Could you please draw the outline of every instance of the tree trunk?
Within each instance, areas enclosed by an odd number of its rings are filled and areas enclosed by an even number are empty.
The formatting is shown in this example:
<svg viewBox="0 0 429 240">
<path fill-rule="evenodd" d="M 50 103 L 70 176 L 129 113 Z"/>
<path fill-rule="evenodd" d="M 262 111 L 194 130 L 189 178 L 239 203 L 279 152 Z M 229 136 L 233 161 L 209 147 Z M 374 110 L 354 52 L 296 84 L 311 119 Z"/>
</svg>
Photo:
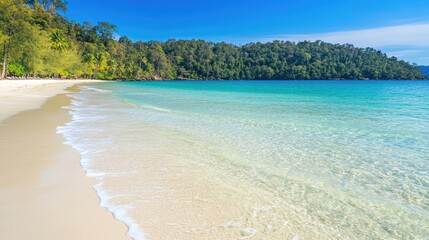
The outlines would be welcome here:
<svg viewBox="0 0 429 240">
<path fill-rule="evenodd" d="M 6 77 L 6 73 L 8 62 L 8 56 L 7 45 L 5 41 L 4 46 L 4 51 L 2 67 L 1 76 L 0 74 L 0 79 L 4 79 Z"/>
<path fill-rule="evenodd" d="M 4 58 L 2 66 L 2 70 L 1 72 L 0 79 L 4 79 L 6 74 L 6 64 L 7 66 L 6 62 L 6 58 Z"/>
</svg>

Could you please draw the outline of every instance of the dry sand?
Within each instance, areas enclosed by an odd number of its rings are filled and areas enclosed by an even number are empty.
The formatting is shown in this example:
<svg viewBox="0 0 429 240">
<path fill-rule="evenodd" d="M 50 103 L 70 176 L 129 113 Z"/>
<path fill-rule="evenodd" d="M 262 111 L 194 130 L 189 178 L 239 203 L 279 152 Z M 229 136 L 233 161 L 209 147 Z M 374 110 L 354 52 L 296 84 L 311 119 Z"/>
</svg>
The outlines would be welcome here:
<svg viewBox="0 0 429 240">
<path fill-rule="evenodd" d="M 105 209 L 99 206 L 99 200 L 93 188 L 94 181 L 86 176 L 84 170 L 79 166 L 80 155 L 75 151 L 63 143 L 63 137 L 56 133 L 56 127 L 64 124 L 71 119 L 67 110 L 61 107 L 70 104 L 70 99 L 66 96 L 67 88 L 77 83 L 83 83 L 89 81 L 51 80 L 29 80 L 7 81 L 2 80 L 0 84 L 0 239 L 14 240 L 19 239 L 104 239 L 127 239 L 126 234 L 127 229 L 124 224 L 114 219 L 112 215 Z"/>
<path fill-rule="evenodd" d="M 8 117 L 20 112 L 27 110 L 38 108 L 49 98 L 61 93 L 65 93 L 67 88 L 79 83 L 100 82 L 96 80 L 0 80 L 0 123 Z"/>
</svg>

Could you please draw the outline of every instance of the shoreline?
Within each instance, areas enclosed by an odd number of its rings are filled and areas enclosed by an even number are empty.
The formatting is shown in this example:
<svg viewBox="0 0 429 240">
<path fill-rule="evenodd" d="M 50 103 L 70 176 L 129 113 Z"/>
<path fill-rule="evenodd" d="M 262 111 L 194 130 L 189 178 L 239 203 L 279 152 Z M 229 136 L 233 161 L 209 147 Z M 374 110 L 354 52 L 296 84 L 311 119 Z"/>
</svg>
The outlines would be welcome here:
<svg viewBox="0 0 429 240">
<path fill-rule="evenodd" d="M 0 80 L 0 124 L 7 118 L 19 113 L 20 112 L 33 109 L 40 108 L 44 102 L 46 102 L 48 98 L 53 97 L 58 94 L 67 93 L 66 89 L 76 84 L 92 83 L 101 82 L 106 82 L 101 80 L 42 80 Z"/>
<path fill-rule="evenodd" d="M 0 82 L 0 215 L 0 239 L 130 239 L 127 235 L 128 228 L 125 224 L 115 219 L 112 213 L 100 206 L 100 200 L 94 189 L 95 180 L 86 176 L 84 169 L 80 166 L 81 155 L 69 146 L 64 143 L 65 139 L 62 135 L 57 133 L 57 127 L 62 126 L 72 119 L 66 107 L 71 103 L 71 98 L 67 96 L 70 87 L 80 84 L 100 81 L 74 80 L 5 80 Z"/>
</svg>

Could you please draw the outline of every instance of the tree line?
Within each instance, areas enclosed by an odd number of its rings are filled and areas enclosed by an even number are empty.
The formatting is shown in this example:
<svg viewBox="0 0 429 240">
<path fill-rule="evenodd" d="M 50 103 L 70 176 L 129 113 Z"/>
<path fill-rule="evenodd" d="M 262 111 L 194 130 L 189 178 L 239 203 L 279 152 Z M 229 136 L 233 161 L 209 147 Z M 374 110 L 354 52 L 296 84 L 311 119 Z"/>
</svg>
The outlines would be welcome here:
<svg viewBox="0 0 429 240">
<path fill-rule="evenodd" d="M 276 41 L 265 43 L 251 43 L 240 46 L 223 42 L 212 42 L 201 40 L 169 40 L 164 42 L 154 41 L 138 41 L 134 42 L 125 36 L 117 37 L 118 31 L 116 25 L 106 22 L 100 22 L 95 25 L 88 22 L 80 24 L 66 18 L 60 14 L 68 9 L 63 0 L 0 0 L 0 59 L 2 63 L 1 79 L 6 76 L 89 78 L 113 80 L 122 79 L 135 80 L 182 79 L 247 79 L 251 80 L 290 79 L 425 79 L 417 66 L 387 55 L 372 48 L 357 48 L 350 44 L 333 44 L 320 41 L 311 42 L 307 41 L 302 42 Z"/>
</svg>

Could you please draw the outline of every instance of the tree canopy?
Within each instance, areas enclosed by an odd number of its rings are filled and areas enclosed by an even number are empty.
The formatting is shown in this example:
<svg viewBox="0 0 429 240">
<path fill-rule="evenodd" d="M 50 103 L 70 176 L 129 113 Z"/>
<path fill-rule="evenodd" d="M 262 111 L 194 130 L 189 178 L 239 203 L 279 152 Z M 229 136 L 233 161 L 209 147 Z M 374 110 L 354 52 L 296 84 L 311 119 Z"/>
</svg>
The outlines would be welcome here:
<svg viewBox="0 0 429 240">
<path fill-rule="evenodd" d="M 0 59 L 2 63 L 2 78 L 7 75 L 16 76 L 65 77 L 78 78 L 117 79 L 139 80 L 160 79 L 258 79 L 263 80 L 280 79 L 425 79 L 416 65 L 398 59 L 371 48 L 357 48 L 349 44 L 333 44 L 320 41 L 311 42 L 307 41 L 301 42 L 276 41 L 265 43 L 251 43 L 240 46 L 223 42 L 212 42 L 201 40 L 169 40 L 164 42 L 152 41 L 145 42 L 139 41 L 134 42 L 125 36 L 119 37 L 117 27 L 113 24 L 106 22 L 100 22 L 95 25 L 88 22 L 81 24 L 72 21 L 59 14 L 67 10 L 66 2 L 61 0 L 0 0 Z"/>
</svg>

